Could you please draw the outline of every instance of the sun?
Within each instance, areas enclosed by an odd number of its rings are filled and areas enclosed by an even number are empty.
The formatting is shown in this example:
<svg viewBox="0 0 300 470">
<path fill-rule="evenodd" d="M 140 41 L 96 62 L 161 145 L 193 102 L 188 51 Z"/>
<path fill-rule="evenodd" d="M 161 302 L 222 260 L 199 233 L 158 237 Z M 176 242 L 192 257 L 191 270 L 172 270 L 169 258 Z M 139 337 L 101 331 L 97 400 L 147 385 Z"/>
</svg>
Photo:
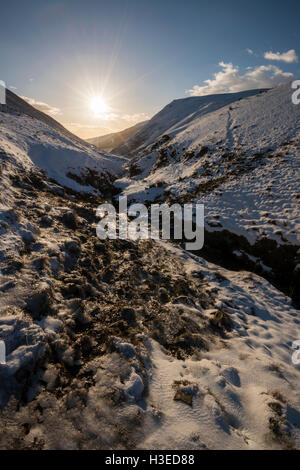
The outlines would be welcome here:
<svg viewBox="0 0 300 470">
<path fill-rule="evenodd" d="M 105 101 L 101 96 L 95 96 L 91 98 L 90 103 L 90 107 L 93 112 L 95 116 L 105 116 L 108 110 L 108 106 Z"/>
</svg>

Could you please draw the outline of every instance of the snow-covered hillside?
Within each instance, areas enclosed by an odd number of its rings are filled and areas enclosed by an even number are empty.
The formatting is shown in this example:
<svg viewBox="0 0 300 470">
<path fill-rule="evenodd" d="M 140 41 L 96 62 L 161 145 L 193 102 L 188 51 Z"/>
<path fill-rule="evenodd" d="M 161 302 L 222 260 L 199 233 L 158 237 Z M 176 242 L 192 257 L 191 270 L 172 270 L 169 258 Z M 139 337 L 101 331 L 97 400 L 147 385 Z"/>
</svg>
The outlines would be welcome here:
<svg viewBox="0 0 300 470">
<path fill-rule="evenodd" d="M 158 420 L 147 417 L 146 423 L 148 431 L 145 440 L 139 445 L 143 448 L 224 449 L 253 449 L 276 448 L 278 444 L 287 448 L 299 445 L 291 443 L 294 438 L 298 441 L 300 434 L 299 396 L 297 382 L 300 373 L 299 368 L 292 364 L 289 347 L 300 325 L 299 312 L 291 307 L 288 300 L 266 281 L 255 275 L 245 272 L 236 273 L 219 268 L 199 258 L 164 244 L 165 253 L 152 253 L 167 263 L 171 272 L 185 272 L 188 278 L 202 276 L 206 292 L 211 292 L 214 298 L 214 307 L 200 305 L 181 298 L 172 305 L 173 311 L 181 311 L 181 317 L 204 327 L 205 319 L 216 318 L 217 312 L 226 329 L 226 319 L 234 322 L 222 339 L 212 339 L 213 345 L 208 346 L 208 350 L 195 355 L 190 359 L 170 356 L 156 341 L 147 342 L 152 363 L 149 396 L 147 402 L 155 411 Z M 209 332 L 202 339 L 210 337 Z M 292 382 L 295 388 L 291 391 Z"/>
<path fill-rule="evenodd" d="M 145 125 L 122 145 L 115 149 L 117 154 L 126 155 L 135 153 L 155 142 L 165 134 L 172 137 L 183 130 L 189 127 L 190 124 L 198 118 L 245 97 L 257 94 L 261 90 L 249 90 L 236 93 L 220 94 L 198 97 L 192 97 L 174 100 L 166 106 L 158 113 Z"/>
<path fill-rule="evenodd" d="M 103 186 L 122 173 L 122 166 L 126 160 L 124 158 L 115 156 L 98 151 L 66 130 L 58 123 L 51 118 L 36 110 L 15 95 L 11 94 L 8 101 L 8 106 L 2 106 L 0 110 L 0 163 L 11 165 L 16 168 L 30 170 L 37 168 L 41 169 L 51 178 L 67 187 L 78 191 L 100 193 Z"/>
<path fill-rule="evenodd" d="M 216 218 L 213 230 L 229 229 L 246 236 L 251 244 L 262 234 L 275 239 L 281 244 L 283 235 L 290 243 L 295 243 L 300 227 L 299 210 L 299 172 L 300 106 L 293 105 L 291 99 L 291 88 L 289 84 L 242 100 L 201 117 L 197 117 L 191 120 L 184 130 L 177 131 L 174 136 L 167 134 L 153 146 L 135 156 L 134 163 L 140 172 L 135 178 L 136 182 L 124 179 L 117 183 L 132 200 L 152 200 L 163 195 L 167 192 L 172 199 L 178 198 L 204 202 L 206 207 L 207 221 L 212 221 Z M 282 219 L 277 226 L 273 224 L 273 219 Z M 252 227 L 252 218 L 257 225 Z"/>
<path fill-rule="evenodd" d="M 261 277 L 245 272 L 235 273 L 218 267 L 169 244 L 143 241 L 137 242 L 113 240 L 100 243 L 95 234 L 95 201 L 69 198 L 56 191 L 50 193 L 39 172 L 29 185 L 27 175 L 21 173 L 12 181 L 10 194 L 12 207 L 1 225 L 1 233 L 14 235 L 18 222 L 26 225 L 22 242 L 16 243 L 9 256 L 1 260 L 0 287 L 0 338 L 6 342 L 6 364 L 0 365 L 0 449 L 132 449 L 288 449 L 300 447 L 300 407 L 298 389 L 300 374 L 298 366 L 292 363 L 293 343 L 297 338 L 300 312 L 291 306 L 291 301 Z"/>
<path fill-rule="evenodd" d="M 0 227 L 1 239 L 0 260 L 6 258 L 17 249 L 23 246 L 24 238 L 31 236 L 31 224 L 20 214 L 18 220 L 10 215 L 14 207 L 14 192 L 12 180 L 18 179 L 20 174 L 27 175 L 29 185 L 35 178 L 35 173 L 42 170 L 48 178 L 40 182 L 41 187 L 45 187 L 51 192 L 64 193 L 64 188 L 57 186 L 55 182 L 69 189 L 82 193 L 94 194 L 103 197 L 110 193 L 113 180 L 123 172 L 122 166 L 127 159 L 98 151 L 87 143 L 74 136 L 55 121 L 26 103 L 20 98 L 9 92 L 7 106 L 0 107 L 0 172 L 2 177 L 0 185 L 0 222 L 11 224 L 12 231 L 7 231 Z"/>
<path fill-rule="evenodd" d="M 166 135 L 137 154 L 133 160 L 130 169 L 131 178 L 123 178 L 115 183 L 131 201 L 199 202 L 205 204 L 205 218 L 206 238 L 204 249 L 210 249 L 213 244 L 213 251 L 219 244 L 219 252 L 230 252 L 231 260 L 227 265 L 243 259 L 245 267 L 272 275 L 274 268 L 286 284 L 287 289 L 299 282 L 300 176 L 300 107 L 293 104 L 291 99 L 292 91 L 290 83 L 235 102 L 203 116 L 192 119 L 185 128 Z M 214 261 L 219 262 L 214 256 Z"/>
<path fill-rule="evenodd" d="M 300 314 L 289 297 L 258 275 L 245 271 L 228 270 L 166 242 L 159 241 L 99 240 L 96 235 L 96 207 L 105 197 L 107 187 L 122 170 L 123 159 L 98 152 L 45 122 L 11 110 L 0 114 L 1 169 L 0 174 L 0 339 L 6 343 L 6 364 L 0 364 L 0 449 L 300 449 L 299 363 L 292 362 L 293 342 L 299 339 Z M 136 167 L 143 172 L 136 180 L 122 179 L 117 183 L 131 199 L 196 200 L 211 201 L 216 215 L 207 220 L 208 226 L 223 238 L 217 240 L 223 252 L 226 235 L 219 225 L 208 225 L 212 219 L 238 233 L 245 230 L 237 256 L 255 256 L 248 251 L 254 242 L 242 222 L 236 223 L 233 214 L 224 215 L 227 206 L 222 206 L 221 186 L 227 204 L 238 196 L 226 197 L 235 180 L 240 184 L 242 219 L 252 216 L 252 226 L 265 222 L 256 206 L 261 193 L 265 199 L 264 181 L 272 176 L 278 185 L 281 171 L 284 184 L 268 191 L 282 212 L 275 222 L 292 237 L 297 221 L 296 197 L 290 201 L 291 187 L 298 176 L 297 110 L 287 109 L 287 90 L 282 88 L 243 100 L 197 119 L 171 139 L 153 144 L 136 158 Z M 260 247 L 271 257 L 284 247 L 281 263 L 289 263 L 296 247 L 293 237 L 285 240 L 270 232 L 265 239 L 275 243 L 275 247 Z M 279 130 L 270 132 L 273 115 L 281 104 L 283 114 Z M 261 134 L 274 143 L 271 151 L 262 150 L 264 140 L 256 138 Z M 277 145 L 288 133 L 290 142 L 279 156 Z M 235 159 L 241 152 L 242 143 L 246 151 L 241 161 Z M 216 174 L 224 176 L 215 187 Z M 237 250 L 238 242 L 234 238 L 231 249 Z M 197 182 L 199 192 L 195 191 L 193 180 Z M 264 109 L 265 120 L 259 120 Z"/>
<path fill-rule="evenodd" d="M 123 143 L 132 135 L 138 131 L 144 126 L 145 126 L 148 121 L 144 121 L 136 124 L 135 125 L 118 132 L 115 132 L 100 136 L 88 139 L 87 140 L 90 144 L 94 145 L 99 149 L 107 152 L 111 152 L 118 155 L 118 149 L 122 147 Z"/>
</svg>

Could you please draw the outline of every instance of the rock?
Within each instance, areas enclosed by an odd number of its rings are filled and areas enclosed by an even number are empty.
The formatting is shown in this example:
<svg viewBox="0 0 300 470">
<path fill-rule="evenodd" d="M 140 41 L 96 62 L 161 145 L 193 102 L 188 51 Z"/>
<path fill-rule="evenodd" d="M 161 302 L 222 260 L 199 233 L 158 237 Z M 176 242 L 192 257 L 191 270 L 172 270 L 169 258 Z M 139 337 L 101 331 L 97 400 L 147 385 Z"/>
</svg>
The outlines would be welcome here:
<svg viewBox="0 0 300 470">
<path fill-rule="evenodd" d="M 70 210 L 68 211 L 66 211 L 61 217 L 61 219 L 64 225 L 68 228 L 75 230 L 78 226 L 78 220 L 76 215 Z"/>
<path fill-rule="evenodd" d="M 231 319 L 228 313 L 221 310 L 217 310 L 210 313 L 212 314 L 212 318 L 210 319 L 210 323 L 213 327 L 217 327 L 217 328 L 229 330 L 232 329 L 233 324 Z"/>
<path fill-rule="evenodd" d="M 97 243 L 96 243 L 94 247 L 95 247 L 95 251 L 97 251 L 99 253 L 104 253 L 105 251 L 105 247 L 104 243 L 99 242 Z"/>
<path fill-rule="evenodd" d="M 198 389 L 197 385 L 192 384 L 187 381 L 175 381 L 173 387 L 175 390 L 174 401 L 181 401 L 186 404 L 192 407 L 193 403 L 193 397 L 197 394 L 198 390 Z"/>
<path fill-rule="evenodd" d="M 135 324 L 136 320 L 136 315 L 134 309 L 130 308 L 123 308 L 122 312 L 121 313 L 123 319 L 129 324 Z"/>
<path fill-rule="evenodd" d="M 65 242 L 65 248 L 70 254 L 75 255 L 79 255 L 81 251 L 81 249 L 77 242 L 72 240 L 72 241 Z"/>
<path fill-rule="evenodd" d="M 43 215 L 40 222 L 43 227 L 50 227 L 52 225 L 53 221 L 49 216 L 45 215 Z"/>
</svg>

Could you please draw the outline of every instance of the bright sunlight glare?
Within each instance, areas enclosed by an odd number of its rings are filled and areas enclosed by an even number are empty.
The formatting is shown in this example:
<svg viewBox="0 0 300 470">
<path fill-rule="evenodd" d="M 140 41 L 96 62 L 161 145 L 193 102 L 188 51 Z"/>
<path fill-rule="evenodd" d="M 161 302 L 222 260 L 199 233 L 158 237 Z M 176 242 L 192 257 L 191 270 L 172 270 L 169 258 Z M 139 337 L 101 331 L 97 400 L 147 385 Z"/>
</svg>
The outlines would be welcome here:
<svg viewBox="0 0 300 470">
<path fill-rule="evenodd" d="M 108 110 L 108 106 L 105 101 L 101 96 L 94 96 L 90 101 L 90 107 L 94 114 L 97 116 L 106 114 Z"/>
</svg>

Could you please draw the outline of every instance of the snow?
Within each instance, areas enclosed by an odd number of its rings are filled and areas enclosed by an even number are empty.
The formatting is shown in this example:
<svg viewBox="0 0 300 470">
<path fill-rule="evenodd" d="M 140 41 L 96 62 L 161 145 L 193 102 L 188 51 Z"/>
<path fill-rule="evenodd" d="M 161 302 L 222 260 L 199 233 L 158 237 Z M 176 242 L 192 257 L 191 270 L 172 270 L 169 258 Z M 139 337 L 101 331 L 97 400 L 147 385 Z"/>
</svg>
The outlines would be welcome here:
<svg viewBox="0 0 300 470">
<path fill-rule="evenodd" d="M 3 308 L 0 320 L 0 338 L 5 342 L 6 350 L 6 364 L 0 365 L 0 406 L 4 405 L 16 386 L 16 380 L 15 375 L 17 371 L 21 369 L 25 370 L 34 368 L 34 366 L 44 354 L 46 349 L 44 339 L 44 335 L 42 329 L 31 321 L 23 318 L 22 312 L 15 309 L 11 309 L 10 314 L 3 314 Z"/>
<path fill-rule="evenodd" d="M 129 400 L 134 400 L 132 401 L 137 402 L 142 399 L 142 394 L 144 389 L 144 385 L 140 375 L 138 375 L 132 368 L 132 372 L 128 381 L 126 384 L 126 394 L 129 398 Z"/>
<path fill-rule="evenodd" d="M 35 229 L 29 222 L 24 220 L 22 213 L 17 216 L 14 204 L 15 191 L 10 179 L 21 171 L 33 171 L 37 169 L 43 170 L 46 175 L 65 187 L 75 191 L 102 195 L 102 181 L 109 181 L 121 174 L 123 170 L 122 166 L 126 162 L 125 158 L 100 152 L 91 146 L 75 138 L 70 137 L 63 132 L 29 116 L 12 112 L 0 112 L 0 171 L 2 175 L 0 183 L 0 233 L 1 237 L 0 260 L 21 249 L 24 242 L 31 243 L 36 236 Z M 85 176 L 88 171 L 94 171 L 97 176 L 94 185 L 81 184 L 68 175 L 72 174 L 79 177 Z M 48 181 L 44 184 L 51 191 L 63 196 L 64 188 Z M 50 210 L 45 207 L 45 211 Z"/>
<path fill-rule="evenodd" d="M 93 147 L 78 140 L 74 139 L 38 120 L 25 115 L 0 112 L 0 152 L 2 161 L 7 161 L 19 169 L 31 170 L 37 168 L 45 171 L 48 176 L 67 188 L 82 192 L 96 192 L 95 188 L 88 185 L 80 184 L 68 176 L 69 172 L 78 176 L 84 175 L 87 169 L 98 172 L 99 176 L 110 174 L 115 177 L 122 172 L 122 165 L 126 162 L 125 158 L 112 155 L 98 151 Z M 97 189 L 101 192 L 101 187 Z"/>
<path fill-rule="evenodd" d="M 238 235 L 242 235 L 252 244 L 265 237 L 276 240 L 277 244 L 289 243 L 294 245 L 299 243 L 300 215 L 299 195 L 298 190 L 300 186 L 299 156 L 300 126 L 300 107 L 293 104 L 291 100 L 291 84 L 286 84 L 271 90 L 247 97 L 209 113 L 203 115 L 201 106 L 199 113 L 191 114 L 186 126 L 180 126 L 179 118 L 171 139 L 166 143 L 158 142 L 158 150 L 149 146 L 135 156 L 134 161 L 142 172 L 133 179 L 124 178 L 117 180 L 115 184 L 130 200 L 140 202 L 144 201 L 166 200 L 169 194 L 172 200 L 180 199 L 186 202 L 204 203 L 206 216 L 206 230 L 211 231 L 219 231 L 225 229 Z M 157 167 L 156 163 L 159 153 L 159 149 L 167 152 L 166 163 Z M 150 120 L 159 126 L 165 115 L 163 111 Z M 177 120 L 176 103 L 173 118 Z"/>
<path fill-rule="evenodd" d="M 300 421 L 298 388 L 300 376 L 300 369 L 291 363 L 292 345 L 300 325 L 299 312 L 287 304 L 285 296 L 260 277 L 246 272 L 236 273 L 222 269 L 164 243 L 164 247 L 171 252 L 174 258 L 179 257 L 187 273 L 201 272 L 209 282 L 211 288 L 218 292 L 216 305 L 228 311 L 234 322 L 235 333 L 208 351 L 184 361 L 169 356 L 157 342 L 152 340 L 149 348 L 152 365 L 149 391 L 148 406 L 153 407 L 162 416 L 159 423 L 149 419 L 145 422 L 149 429 L 145 439 L 138 447 L 153 449 L 257 449 L 278 448 L 278 444 L 268 435 L 270 419 L 275 416 L 271 409 L 275 401 L 282 409 L 282 422 L 294 443 L 300 443 Z M 193 395 L 192 406 L 174 399 L 174 385 L 175 381 L 182 381 Z M 225 279 L 221 283 L 213 272 L 223 275 Z M 202 314 L 211 315 L 211 310 L 204 311 L 197 307 Z M 281 395 L 284 401 L 280 402 Z"/>
<path fill-rule="evenodd" d="M 45 317 L 39 322 L 38 322 L 44 331 L 51 334 L 53 332 L 59 331 L 62 327 L 63 326 L 62 322 L 58 319 L 46 317 Z"/>
<path fill-rule="evenodd" d="M 142 148 L 146 147 L 166 134 L 171 137 L 186 129 L 197 119 L 239 99 L 258 93 L 261 90 L 248 90 L 243 92 L 213 95 L 198 97 L 192 97 L 174 100 L 153 117 L 150 121 L 131 137 L 119 148 L 128 153 L 137 152 Z"/>
<path fill-rule="evenodd" d="M 130 358 L 135 357 L 136 353 L 134 347 L 129 343 L 128 343 L 120 338 L 115 338 L 113 342 L 113 343 L 117 350 L 121 352 L 125 357 Z"/>
</svg>

